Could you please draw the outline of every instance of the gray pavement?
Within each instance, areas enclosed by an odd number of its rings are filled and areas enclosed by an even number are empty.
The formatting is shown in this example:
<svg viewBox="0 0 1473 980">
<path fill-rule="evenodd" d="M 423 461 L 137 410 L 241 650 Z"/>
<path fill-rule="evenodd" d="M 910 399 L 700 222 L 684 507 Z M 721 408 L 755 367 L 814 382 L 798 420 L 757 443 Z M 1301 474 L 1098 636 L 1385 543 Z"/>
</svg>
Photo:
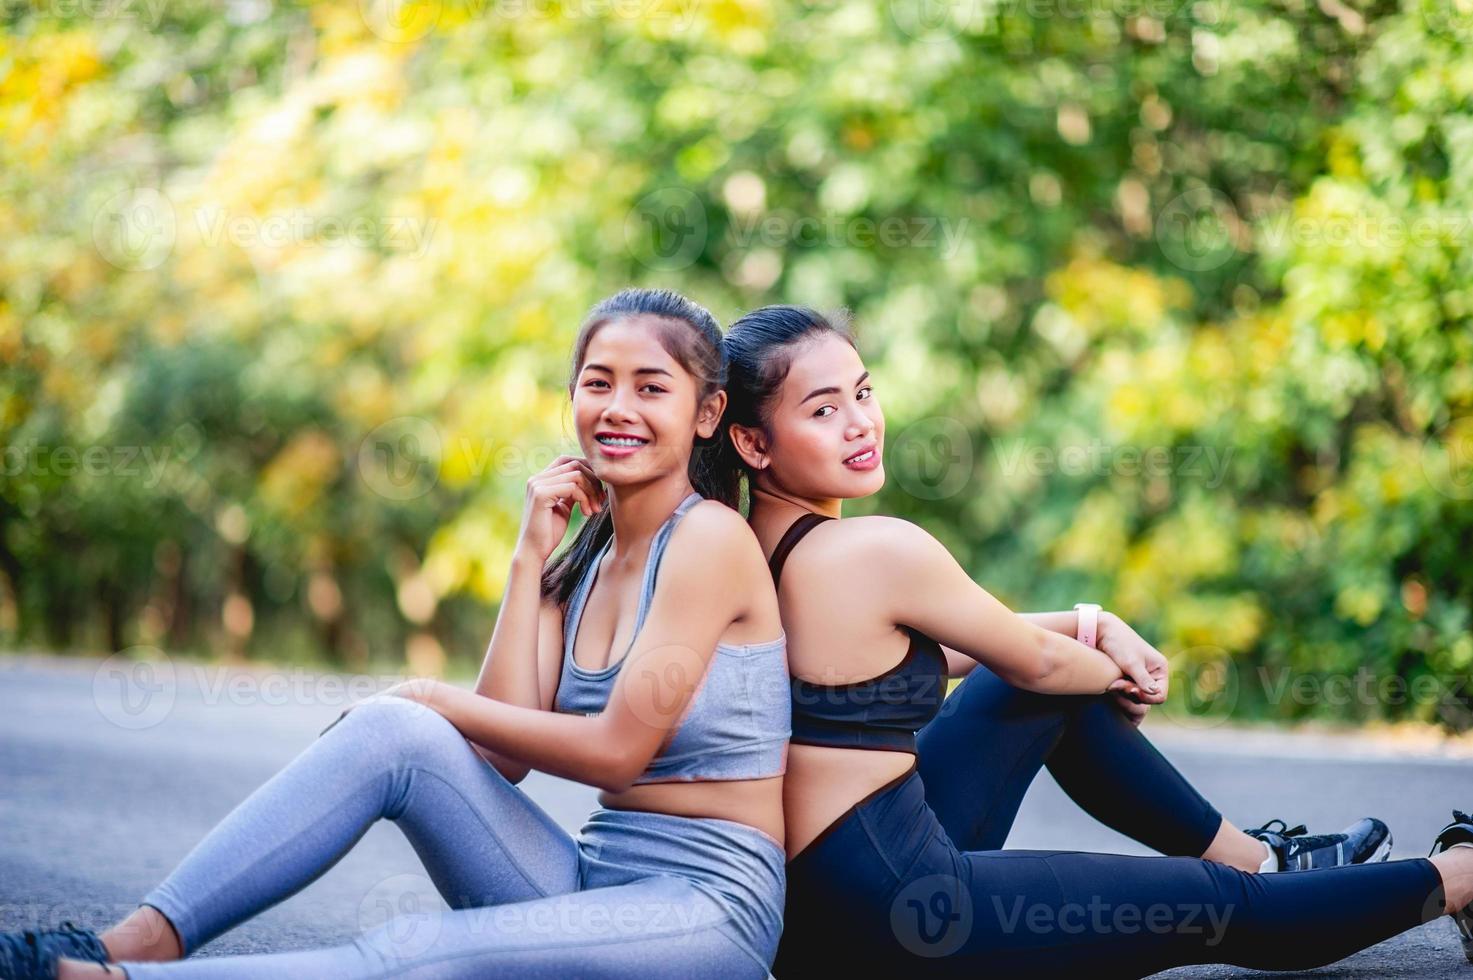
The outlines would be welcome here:
<svg viewBox="0 0 1473 980">
<path fill-rule="evenodd" d="M 64 918 L 98 929 L 122 917 L 236 804 L 302 750 L 348 703 L 392 683 L 391 679 L 206 666 L 178 660 L 146 669 L 118 660 L 0 655 L 0 931 L 59 924 Z M 1400 752 L 1368 741 L 1178 728 L 1168 720 L 1152 718 L 1146 728 L 1168 757 L 1236 824 L 1249 827 L 1278 816 L 1322 832 L 1370 813 L 1386 819 L 1397 841 L 1393 857 L 1421 856 L 1453 807 L 1473 807 L 1473 759 Z M 205 946 L 197 955 L 274 951 L 340 944 L 381 919 L 385 909 L 444 908 L 411 848 L 393 824 L 380 821 L 340 863 L 299 893 Z M 1158 975 L 1175 978 L 1294 976 L 1361 978 L 1473 978 L 1447 919 L 1441 919 L 1364 951 L 1336 965 L 1300 974 L 1266 974 L 1226 967 L 1192 967 Z M 1008 847 L 1151 853 L 1082 814 L 1044 773 L 1028 794 Z M 575 831 L 593 802 L 593 789 L 533 772 L 522 785 L 561 825 Z"/>
</svg>

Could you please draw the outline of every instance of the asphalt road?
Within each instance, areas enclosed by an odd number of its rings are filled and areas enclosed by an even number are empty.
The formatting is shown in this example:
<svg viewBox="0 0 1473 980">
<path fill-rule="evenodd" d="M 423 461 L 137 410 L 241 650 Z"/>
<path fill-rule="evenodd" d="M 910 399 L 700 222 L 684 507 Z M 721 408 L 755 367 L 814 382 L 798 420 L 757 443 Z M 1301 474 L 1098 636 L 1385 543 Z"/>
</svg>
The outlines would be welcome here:
<svg viewBox="0 0 1473 980">
<path fill-rule="evenodd" d="M 0 655 L 0 931 L 60 923 L 64 918 L 99 929 L 126 915 L 220 818 L 304 748 L 345 705 L 389 684 L 392 679 L 215 668 L 178 661 L 148 670 L 122 661 Z M 1238 826 L 1255 826 L 1277 816 L 1324 832 L 1371 813 L 1388 821 L 1396 842 L 1393 858 L 1422 856 L 1454 806 L 1473 810 L 1473 760 L 1389 753 L 1351 740 L 1249 735 L 1223 729 L 1188 731 L 1153 717 L 1147 729 L 1173 762 Z M 398 828 L 380 821 L 340 863 L 303 891 L 204 947 L 197 956 L 274 951 L 340 944 L 375 922 L 385 906 L 445 908 Z M 1226 967 L 1189 967 L 1158 975 L 1175 978 L 1298 976 L 1361 978 L 1473 978 L 1445 917 L 1328 967 L 1301 974 L 1266 974 Z M 1150 853 L 1081 813 L 1044 773 L 1030 792 L 1007 846 Z M 522 785 L 558 822 L 575 831 L 594 800 L 588 787 L 533 773 Z"/>
</svg>

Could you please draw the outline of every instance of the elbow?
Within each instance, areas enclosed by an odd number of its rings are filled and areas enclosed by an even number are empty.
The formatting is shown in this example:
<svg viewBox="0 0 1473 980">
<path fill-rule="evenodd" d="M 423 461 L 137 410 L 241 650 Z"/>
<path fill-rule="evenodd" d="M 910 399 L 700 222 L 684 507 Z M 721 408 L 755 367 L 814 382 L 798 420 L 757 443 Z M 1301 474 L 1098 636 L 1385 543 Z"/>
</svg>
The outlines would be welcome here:
<svg viewBox="0 0 1473 980">
<path fill-rule="evenodd" d="M 510 783 L 514 785 L 519 784 L 530 771 L 530 767 L 495 753 L 475 743 L 469 743 L 482 758 L 495 769 Z"/>
<path fill-rule="evenodd" d="M 600 767 L 600 770 L 592 782 L 596 787 L 612 794 L 620 794 L 626 792 L 634 786 L 636 779 L 642 770 L 637 770 L 627 767 L 622 767 L 617 769 Z"/>
<path fill-rule="evenodd" d="M 1024 690 L 1040 693 L 1052 693 L 1056 690 L 1059 677 L 1063 670 L 1064 658 L 1058 644 L 1053 641 L 1053 635 L 1040 629 L 1035 652 L 1016 671 L 1016 677 L 1007 679 L 1009 683 Z"/>
<path fill-rule="evenodd" d="M 633 787 L 633 779 L 615 779 L 604 777 L 594 782 L 596 788 L 614 795 L 622 794 Z"/>
<path fill-rule="evenodd" d="M 604 753 L 594 760 L 592 778 L 588 781 L 598 788 L 613 794 L 623 793 L 633 787 L 637 779 L 645 770 L 649 760 L 638 758 L 627 752 L 615 749 Z"/>
</svg>

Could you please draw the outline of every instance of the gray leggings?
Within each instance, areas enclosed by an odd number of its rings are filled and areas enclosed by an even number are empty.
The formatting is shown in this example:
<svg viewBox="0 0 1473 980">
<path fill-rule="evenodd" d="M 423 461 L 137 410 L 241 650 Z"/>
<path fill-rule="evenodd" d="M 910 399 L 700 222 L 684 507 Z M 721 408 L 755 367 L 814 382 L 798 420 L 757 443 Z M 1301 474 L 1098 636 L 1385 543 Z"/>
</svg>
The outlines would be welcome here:
<svg viewBox="0 0 1473 980">
<path fill-rule="evenodd" d="M 187 956 L 209 940 L 307 886 L 346 854 L 378 818 L 395 820 L 416 851 L 450 911 L 395 917 L 342 946 L 293 952 L 186 959 L 169 963 L 123 962 L 130 980 L 194 978 L 450 978 L 499 975 L 548 978 L 618 978 L 767 977 L 781 928 L 785 881 L 783 848 L 769 836 L 740 822 L 597 808 L 575 839 L 491 765 L 439 713 L 399 697 L 363 701 L 233 810 L 141 901 L 160 910 L 175 926 Z"/>
</svg>

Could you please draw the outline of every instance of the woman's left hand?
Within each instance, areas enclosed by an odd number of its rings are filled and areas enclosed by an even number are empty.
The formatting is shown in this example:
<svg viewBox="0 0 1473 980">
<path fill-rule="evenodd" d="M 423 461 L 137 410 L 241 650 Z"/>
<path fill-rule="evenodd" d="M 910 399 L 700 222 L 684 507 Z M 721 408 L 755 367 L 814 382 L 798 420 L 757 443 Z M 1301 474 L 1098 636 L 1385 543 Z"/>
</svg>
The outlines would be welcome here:
<svg viewBox="0 0 1473 980">
<path fill-rule="evenodd" d="M 1140 701 L 1130 692 L 1134 690 L 1134 684 L 1124 677 L 1112 683 L 1108 691 L 1114 696 L 1117 706 L 1127 717 L 1132 724 L 1138 727 L 1151 709 L 1151 704 Z"/>
</svg>

